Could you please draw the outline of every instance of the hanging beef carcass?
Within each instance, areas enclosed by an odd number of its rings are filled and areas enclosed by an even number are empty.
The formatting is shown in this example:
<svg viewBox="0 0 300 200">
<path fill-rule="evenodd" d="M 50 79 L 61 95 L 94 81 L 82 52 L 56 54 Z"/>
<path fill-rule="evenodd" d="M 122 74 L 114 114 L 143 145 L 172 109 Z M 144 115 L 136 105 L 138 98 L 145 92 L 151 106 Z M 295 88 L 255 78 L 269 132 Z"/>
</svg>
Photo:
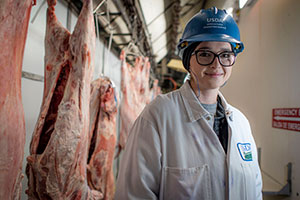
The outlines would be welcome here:
<svg viewBox="0 0 300 200">
<path fill-rule="evenodd" d="M 155 96 L 157 96 L 161 93 L 161 89 L 158 85 L 158 79 L 155 79 L 153 83 L 152 89 L 151 87 L 149 94 L 150 100 L 151 101 L 157 97 Z"/>
<path fill-rule="evenodd" d="M 88 145 L 91 137 L 89 134 L 89 114 L 90 92 L 91 77 L 94 64 L 95 34 L 92 10 L 92 0 L 83 0 L 83 6 L 73 33 L 71 34 L 58 22 L 55 13 L 56 0 L 47 0 L 48 4 L 46 33 L 45 42 L 45 69 L 44 92 L 43 101 L 40 114 L 33 135 L 30 147 L 30 155 L 27 159 L 27 163 L 26 173 L 29 179 L 27 192 L 29 199 L 53 199 L 57 200 L 82 199 L 101 199 L 103 195 L 99 191 L 89 188 L 87 181 L 87 169 Z"/>
<path fill-rule="evenodd" d="M 87 176 L 88 183 L 90 187 L 101 192 L 104 196 L 103 199 L 108 200 L 112 200 L 114 196 L 115 185 L 114 184 L 113 164 L 116 141 L 116 121 L 118 100 L 117 99 L 117 95 L 115 95 L 115 90 L 112 86 L 112 82 L 106 77 L 102 77 L 92 82 L 91 87 L 90 114 L 90 131 L 92 138 L 89 147 L 88 167 Z"/>
<path fill-rule="evenodd" d="M 137 57 L 135 62 L 135 66 L 133 68 L 130 64 L 126 63 L 126 58 L 125 51 L 122 51 L 120 56 L 121 62 L 121 86 L 122 98 L 120 108 L 120 117 L 121 123 L 119 145 L 119 151 L 125 148 L 125 146 L 131 127 L 138 116 L 142 111 L 146 105 L 149 101 L 149 80 L 150 64 L 147 58 Z"/>
<path fill-rule="evenodd" d="M 21 94 L 21 80 L 23 56 L 29 21 L 32 4 L 32 0 L 24 0 L 20 1 L 10 0 L 1 0 L 0 3 L 0 199 L 6 200 L 15 199 L 20 199 L 22 172 L 22 165 L 24 154 L 25 136 L 26 134 L 23 108 Z"/>
<path fill-rule="evenodd" d="M 141 70 L 142 70 L 141 75 L 143 81 L 141 81 L 140 86 L 140 95 L 141 101 L 144 101 L 143 105 L 144 104 L 148 104 L 150 101 L 150 90 L 149 86 L 150 72 L 150 64 L 149 59 L 147 56 L 145 59 L 144 57 L 144 62 L 143 66 Z"/>
</svg>

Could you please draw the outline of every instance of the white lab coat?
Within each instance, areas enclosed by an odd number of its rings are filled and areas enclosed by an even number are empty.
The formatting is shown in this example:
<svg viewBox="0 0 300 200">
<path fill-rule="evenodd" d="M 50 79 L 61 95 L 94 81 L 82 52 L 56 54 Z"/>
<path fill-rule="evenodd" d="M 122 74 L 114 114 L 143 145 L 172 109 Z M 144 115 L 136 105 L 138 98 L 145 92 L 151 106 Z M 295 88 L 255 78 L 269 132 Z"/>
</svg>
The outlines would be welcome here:
<svg viewBox="0 0 300 200">
<path fill-rule="evenodd" d="M 160 95 L 151 103 L 147 106 L 135 122 L 132 129 L 121 160 L 117 181 L 115 199 L 120 200 L 133 199 L 196 200 L 257 200 L 262 199 L 262 183 L 260 170 L 258 165 L 256 145 L 247 119 L 240 111 L 226 103 L 224 97 L 220 94 L 228 123 L 229 127 L 228 138 L 228 149 L 227 156 L 217 136 L 207 121 L 214 120 L 199 102 L 187 81 L 180 89 L 165 95 Z"/>
</svg>

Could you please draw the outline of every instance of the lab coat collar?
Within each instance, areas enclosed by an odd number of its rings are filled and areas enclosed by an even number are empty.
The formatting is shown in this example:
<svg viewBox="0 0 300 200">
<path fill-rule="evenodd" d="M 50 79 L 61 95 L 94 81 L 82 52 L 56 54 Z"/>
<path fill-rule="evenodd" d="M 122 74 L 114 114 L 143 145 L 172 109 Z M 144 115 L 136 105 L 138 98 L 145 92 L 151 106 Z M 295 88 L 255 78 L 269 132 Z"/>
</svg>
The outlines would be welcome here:
<svg viewBox="0 0 300 200">
<path fill-rule="evenodd" d="M 224 97 L 220 91 L 219 92 L 218 94 L 220 98 L 225 111 L 226 116 L 232 121 L 233 121 L 233 113 L 230 105 L 229 105 Z"/>
<path fill-rule="evenodd" d="M 189 121 L 192 122 L 196 121 L 210 114 L 205 110 L 197 98 L 190 85 L 188 81 L 186 81 L 182 87 L 179 90 L 183 100 L 185 109 L 186 109 Z M 231 121 L 233 119 L 232 114 L 232 112 L 229 105 L 227 103 L 220 91 L 219 94 L 223 106 L 225 110 L 225 114 L 230 118 Z"/>
</svg>

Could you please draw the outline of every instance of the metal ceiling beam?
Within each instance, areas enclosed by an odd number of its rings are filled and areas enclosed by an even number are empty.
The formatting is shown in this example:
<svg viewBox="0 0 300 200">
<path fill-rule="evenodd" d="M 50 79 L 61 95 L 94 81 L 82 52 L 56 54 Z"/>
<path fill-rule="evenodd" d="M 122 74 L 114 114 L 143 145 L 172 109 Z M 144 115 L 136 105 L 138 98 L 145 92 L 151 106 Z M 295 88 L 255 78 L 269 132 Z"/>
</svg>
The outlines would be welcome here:
<svg viewBox="0 0 300 200">
<path fill-rule="evenodd" d="M 110 12 L 109 11 L 109 15 L 112 16 L 120 16 L 123 15 L 119 12 L 114 13 Z M 105 16 L 108 14 L 105 12 L 100 12 L 102 13 L 98 13 L 98 15 Z"/>
<path fill-rule="evenodd" d="M 129 33 L 113 33 L 113 37 L 119 37 L 126 36 L 130 36 L 133 34 Z M 101 37 L 105 37 L 106 39 L 110 37 L 111 35 L 103 31 L 99 33 Z"/>
<path fill-rule="evenodd" d="M 181 17 L 183 17 L 193 9 L 194 9 L 194 6 L 190 6 L 191 2 L 190 4 L 191 1 L 188 2 L 188 3 L 183 6 L 189 6 L 190 8 L 188 10 L 181 14 Z M 199 0 L 199 1 L 194 3 L 193 5 L 196 5 L 197 3 L 201 3 L 201 1 L 202 1 L 201 9 L 202 7 L 203 9 L 205 5 L 207 0 L 203 0 Z"/>
<path fill-rule="evenodd" d="M 132 25 L 127 14 L 124 6 L 122 2 L 120 1 L 122 0 L 112 0 L 114 4 L 115 4 L 117 8 L 120 12 L 124 21 L 127 26 L 130 32 L 131 30 L 132 32 Z"/>
<path fill-rule="evenodd" d="M 174 4 L 173 5 L 173 9 L 172 18 L 173 20 L 171 33 L 172 39 L 171 37 L 172 43 L 171 41 L 170 53 L 168 54 L 175 55 L 177 40 L 178 34 L 178 30 L 180 23 L 180 15 L 181 9 L 182 9 L 180 4 L 180 0 L 175 0 Z"/>
<path fill-rule="evenodd" d="M 171 8 L 172 8 L 172 7 L 174 3 L 173 1 L 172 3 L 171 3 L 165 8 L 163 12 L 162 12 L 158 15 L 152 20 L 146 25 L 149 26 L 157 19 Z"/>
<path fill-rule="evenodd" d="M 153 56 L 153 51 L 152 44 L 150 40 L 150 36 L 149 32 L 148 27 L 146 24 L 146 21 L 140 4 L 140 0 L 135 0 L 137 11 L 137 12 L 141 18 L 143 33 L 144 31 L 144 36 L 146 40 L 144 44 L 148 45 L 149 49 L 149 51 L 148 56 L 151 57 Z M 154 64 L 154 63 L 155 62 L 151 63 Z"/>
<path fill-rule="evenodd" d="M 114 36 L 131 36 L 133 34 L 129 33 L 114 33 Z"/>
<path fill-rule="evenodd" d="M 132 35 L 132 39 L 135 44 L 139 49 L 143 55 L 150 57 L 150 58 L 153 57 L 153 52 L 151 43 L 149 38 L 149 34 L 140 5 L 138 0 L 112 0 L 115 5 L 122 15 L 122 17 L 128 29 Z M 156 62 L 155 64 L 151 58 L 151 62 L 152 66 L 156 66 Z"/>
</svg>

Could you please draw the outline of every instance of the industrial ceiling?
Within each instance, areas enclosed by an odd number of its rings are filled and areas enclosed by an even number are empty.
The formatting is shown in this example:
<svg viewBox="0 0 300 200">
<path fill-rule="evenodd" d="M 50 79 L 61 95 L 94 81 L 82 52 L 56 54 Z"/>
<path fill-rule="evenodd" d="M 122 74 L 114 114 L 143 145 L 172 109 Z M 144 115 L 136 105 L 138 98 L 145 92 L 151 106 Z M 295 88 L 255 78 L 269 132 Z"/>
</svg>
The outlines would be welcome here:
<svg viewBox="0 0 300 200">
<path fill-rule="evenodd" d="M 214 6 L 234 13 L 238 13 L 238 0 L 93 0 L 94 6 L 95 23 L 97 28 L 97 36 L 109 47 L 111 51 L 118 55 L 122 49 L 127 48 L 130 44 L 133 55 L 142 55 L 149 57 L 151 64 L 151 70 L 152 76 L 160 79 L 160 86 L 165 87 L 166 90 L 175 88 L 172 85 L 164 82 L 171 79 L 175 80 L 180 87 L 186 74 L 176 54 L 176 45 L 180 37 L 186 23 L 189 19 L 203 8 L 208 8 Z M 66 0 L 67 3 L 79 13 L 82 5 L 82 0 Z M 127 60 L 134 60 L 134 56 Z"/>
</svg>

